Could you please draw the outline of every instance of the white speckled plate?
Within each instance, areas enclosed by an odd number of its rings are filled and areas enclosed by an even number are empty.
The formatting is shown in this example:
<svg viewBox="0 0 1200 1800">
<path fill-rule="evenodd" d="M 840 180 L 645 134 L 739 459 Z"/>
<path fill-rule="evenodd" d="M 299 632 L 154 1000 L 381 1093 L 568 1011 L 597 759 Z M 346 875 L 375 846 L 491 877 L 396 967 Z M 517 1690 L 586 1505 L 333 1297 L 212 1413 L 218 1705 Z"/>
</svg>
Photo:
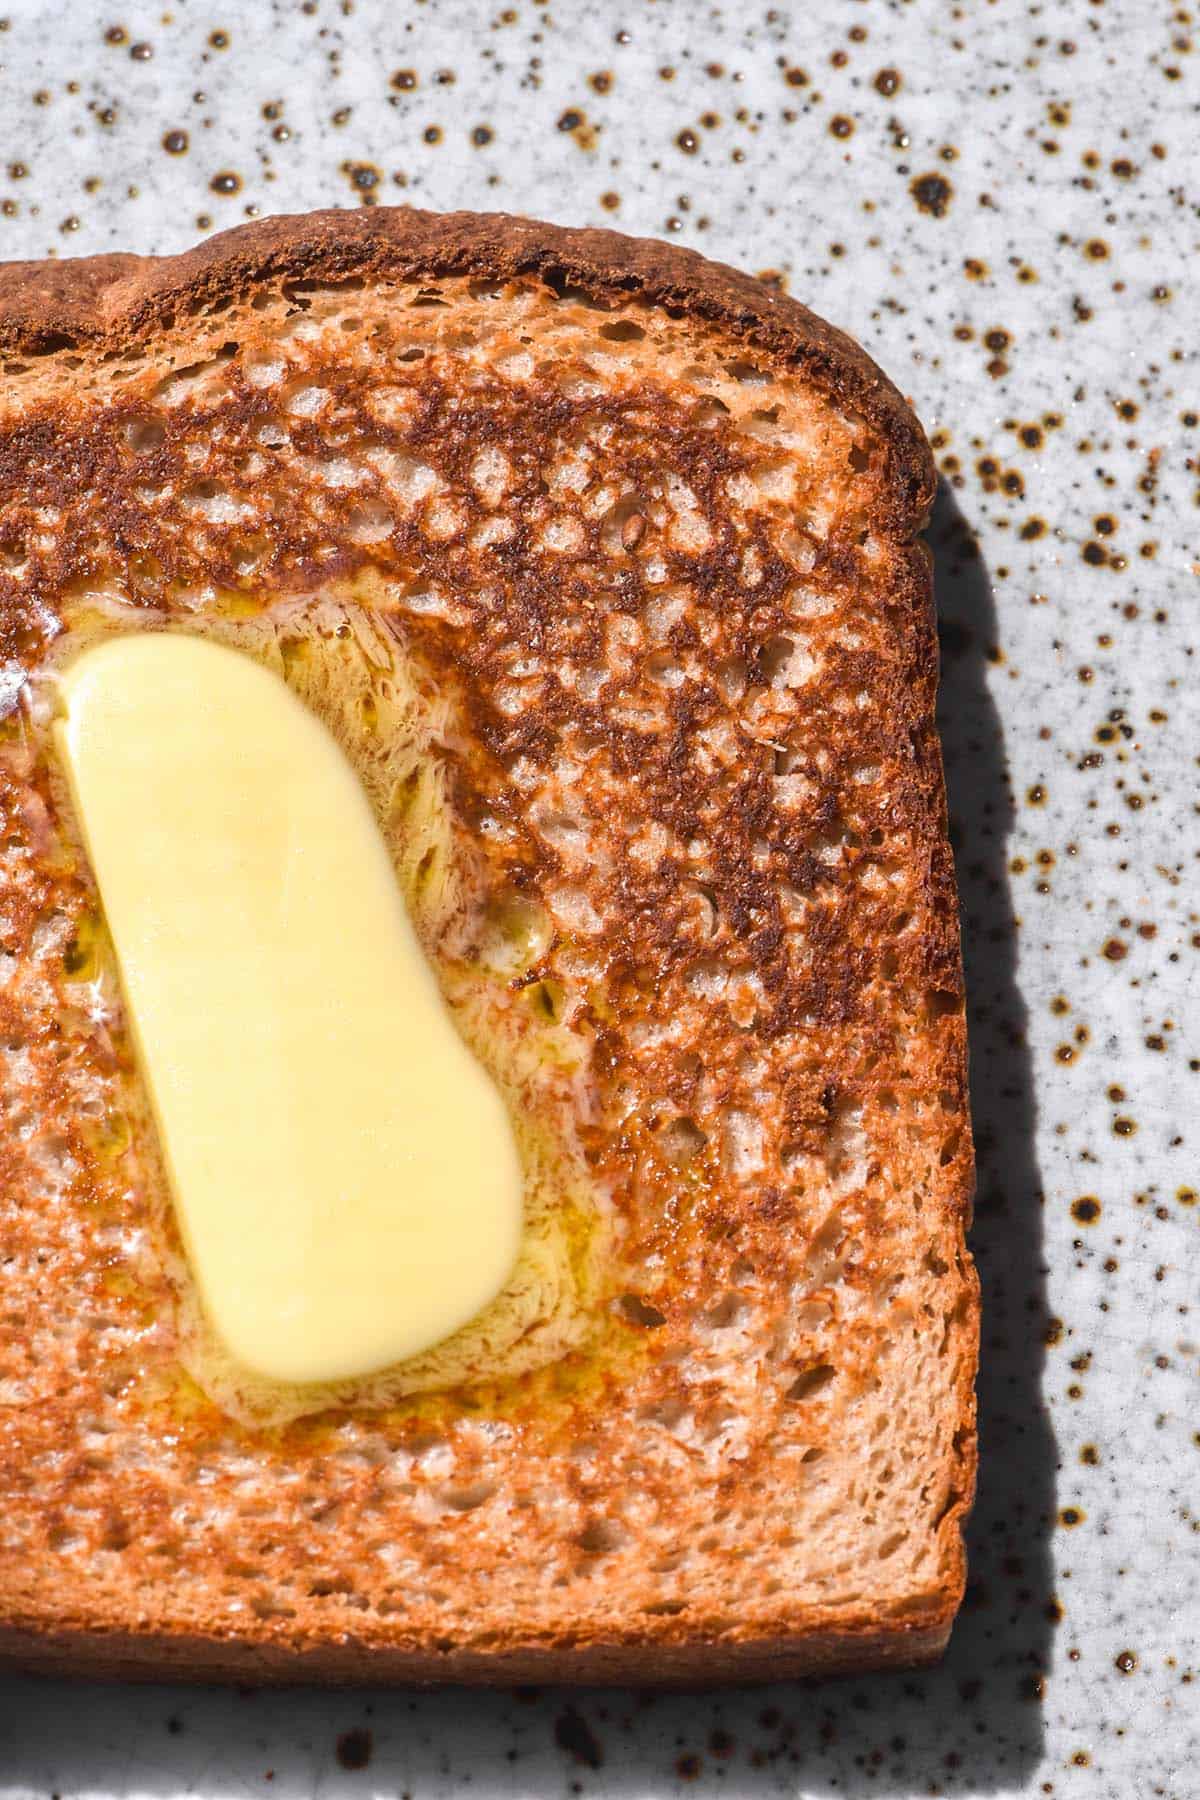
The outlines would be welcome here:
<svg viewBox="0 0 1200 1800">
<path fill-rule="evenodd" d="M 1068 1796 L 1191 1799 L 1200 1789 L 1200 1699 L 1192 1689 L 1200 1627 L 1196 1281 L 1200 1050 L 1195 1009 L 1200 942 L 1197 818 L 1200 390 L 1196 367 L 1199 68 L 1190 12 L 1140 1 L 809 0 L 769 8 L 755 0 L 491 0 L 156 0 L 11 0 L 0 38 L 0 257 L 175 249 L 248 215 L 368 200 L 515 210 L 671 237 L 777 279 L 861 339 L 915 400 L 947 480 L 933 529 L 944 630 L 943 721 L 964 911 L 981 1179 L 975 1242 L 985 1288 L 981 1494 L 971 1531 L 972 1588 L 945 1664 L 933 1673 L 711 1697 L 236 1694 L 12 1682 L 0 1687 L 0 1800 L 153 1797 L 629 1794 Z"/>
</svg>

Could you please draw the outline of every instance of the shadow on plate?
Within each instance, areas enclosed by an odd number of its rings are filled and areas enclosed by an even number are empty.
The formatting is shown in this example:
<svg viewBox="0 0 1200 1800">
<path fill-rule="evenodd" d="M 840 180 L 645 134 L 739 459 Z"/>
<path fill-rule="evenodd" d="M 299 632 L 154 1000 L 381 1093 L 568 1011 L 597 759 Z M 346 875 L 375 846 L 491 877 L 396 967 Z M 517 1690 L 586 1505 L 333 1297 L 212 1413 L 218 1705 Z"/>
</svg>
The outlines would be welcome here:
<svg viewBox="0 0 1200 1800">
<path fill-rule="evenodd" d="M 0 1686 L 0 1796 L 34 1793 L 171 1796 L 190 1791 L 213 1800 L 259 1791 L 276 1795 L 448 1794 L 501 1788 L 540 1798 L 570 1792 L 641 1795 L 685 1783 L 691 1791 L 876 1795 L 977 1795 L 1020 1788 L 1042 1757 L 1040 1685 L 1054 1627 L 1048 1548 L 1055 1510 L 1055 1445 L 1039 1391 L 1047 1324 L 1041 1251 L 1041 1184 L 1033 1153 L 1034 1103 L 1006 866 L 1012 810 L 1000 723 L 984 678 L 996 622 L 988 576 L 969 528 L 944 488 L 931 525 L 943 652 L 941 723 L 963 914 L 979 1181 L 973 1245 L 985 1292 L 980 1392 L 980 1491 L 969 1531 L 971 1574 L 966 1603 L 944 1662 L 933 1671 L 699 1695 L 654 1697 L 620 1692 L 497 1694 L 242 1694 L 173 1688 L 108 1689 L 80 1684 L 13 1682 Z"/>
</svg>

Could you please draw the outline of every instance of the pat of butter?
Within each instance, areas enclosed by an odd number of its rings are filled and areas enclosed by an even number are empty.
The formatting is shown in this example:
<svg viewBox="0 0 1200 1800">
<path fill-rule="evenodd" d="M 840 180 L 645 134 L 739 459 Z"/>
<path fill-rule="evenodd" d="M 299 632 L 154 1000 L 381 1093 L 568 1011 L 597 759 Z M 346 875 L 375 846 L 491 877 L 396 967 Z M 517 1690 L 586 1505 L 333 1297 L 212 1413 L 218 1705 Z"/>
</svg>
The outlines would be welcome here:
<svg viewBox="0 0 1200 1800">
<path fill-rule="evenodd" d="M 425 1350 L 463 1325 L 496 1296 L 510 1275 L 522 1235 L 522 1175 L 510 1120 L 498 1090 L 457 1033 L 415 934 L 381 835 L 357 776 L 327 729 L 270 670 L 216 643 L 174 634 L 132 634 L 86 650 L 60 677 L 65 713 L 54 726 L 115 948 L 187 1254 L 214 1328 L 235 1357 L 256 1372 L 285 1381 L 326 1381 L 362 1375 Z"/>
</svg>

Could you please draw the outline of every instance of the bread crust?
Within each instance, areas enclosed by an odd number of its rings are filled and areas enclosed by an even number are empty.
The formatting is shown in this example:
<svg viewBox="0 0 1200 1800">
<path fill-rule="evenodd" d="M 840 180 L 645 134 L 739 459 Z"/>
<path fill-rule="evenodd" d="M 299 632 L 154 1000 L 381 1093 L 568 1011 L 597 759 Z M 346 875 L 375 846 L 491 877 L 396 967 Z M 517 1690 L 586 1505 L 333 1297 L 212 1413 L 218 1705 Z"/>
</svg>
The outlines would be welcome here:
<svg viewBox="0 0 1200 1800">
<path fill-rule="evenodd" d="M 865 420 L 886 451 L 876 517 L 897 546 L 896 603 L 907 619 L 908 667 L 891 692 L 879 698 L 913 736 L 913 804 L 927 823 L 922 887 L 931 920 L 923 952 L 929 986 L 962 997 L 956 890 L 946 828 L 940 751 L 933 722 L 937 669 L 930 557 L 915 537 L 927 520 L 937 481 L 924 434 L 903 397 L 855 342 L 796 303 L 740 273 L 683 249 L 597 230 L 573 231 L 504 215 L 436 214 L 379 208 L 268 219 L 224 233 L 179 256 L 160 259 L 122 256 L 0 266 L 0 352 L 8 356 L 121 354 L 268 280 L 308 281 L 532 278 L 620 304 L 635 300 L 714 327 L 780 371 L 795 370 L 833 405 Z M 957 1391 L 956 1461 L 947 1504 L 937 1526 L 942 1569 L 938 1586 L 901 1613 L 872 1608 L 807 1606 L 791 1616 L 782 1598 L 773 1622 L 679 1619 L 669 1613 L 571 1637 L 526 1642 L 497 1624 L 485 1644 L 432 1647 L 428 1629 L 407 1640 L 397 1621 L 331 1636 L 308 1624 L 244 1620 L 232 1631 L 158 1613 L 132 1628 L 128 1604 L 99 1595 L 93 1609 L 56 1617 L 18 1575 L 0 1582 L 0 1661 L 49 1672 L 273 1682 L 406 1682 L 633 1681 L 683 1685 L 719 1680 L 751 1680 L 930 1661 L 943 1649 L 966 1579 L 961 1527 L 973 1497 L 975 1478 L 973 1379 L 979 1308 L 977 1280 L 962 1246 L 973 1181 L 966 1110 L 966 1031 L 960 1030 L 941 1047 L 940 1080 L 953 1094 L 965 1139 L 945 1191 L 947 1240 L 957 1244 L 960 1290 L 956 1324 L 964 1351 Z"/>
<path fill-rule="evenodd" d="M 748 1684 L 928 1665 L 942 1656 L 952 1627 L 949 1616 L 937 1622 L 865 1622 L 797 1637 L 782 1635 L 717 1646 L 702 1640 L 676 1645 L 653 1636 L 642 1642 L 608 1641 L 506 1645 L 492 1652 L 408 1650 L 349 1641 L 294 1646 L 184 1633 L 148 1637 L 115 1627 L 111 1632 L 87 1627 L 43 1630 L 0 1627 L 0 1666 L 30 1673 L 120 1681 L 238 1682 L 256 1686 L 415 1686 L 636 1685 L 678 1690 L 713 1684 Z"/>
<path fill-rule="evenodd" d="M 924 433 L 904 397 L 855 340 L 790 298 L 732 267 L 709 260 L 689 249 L 597 228 L 567 229 L 509 214 L 433 213 L 411 208 L 365 208 L 275 216 L 219 233 L 182 254 L 160 258 L 111 253 L 90 258 L 0 264 L 0 351 L 42 353 L 66 348 L 117 349 L 175 325 L 205 306 L 271 277 L 330 281 L 349 276 L 396 280 L 469 274 L 488 280 L 530 275 L 618 300 L 640 299 L 719 326 L 786 364 L 797 364 L 833 401 L 860 409 L 890 447 L 892 462 L 888 472 L 894 529 L 918 532 L 927 521 L 936 488 L 936 473 Z"/>
</svg>

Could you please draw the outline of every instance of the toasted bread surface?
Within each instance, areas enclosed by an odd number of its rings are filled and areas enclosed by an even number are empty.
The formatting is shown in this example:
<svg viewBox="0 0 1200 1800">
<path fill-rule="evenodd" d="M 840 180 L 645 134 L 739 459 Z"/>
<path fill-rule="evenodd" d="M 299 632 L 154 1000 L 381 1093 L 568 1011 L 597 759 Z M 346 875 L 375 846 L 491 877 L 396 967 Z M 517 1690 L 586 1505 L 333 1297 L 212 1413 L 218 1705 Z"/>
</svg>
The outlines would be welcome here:
<svg viewBox="0 0 1200 1800">
<path fill-rule="evenodd" d="M 928 556 L 917 537 L 934 493 L 930 455 L 908 406 L 857 346 L 792 302 L 684 250 L 512 219 L 375 210 L 265 221 L 163 262 L 123 257 L 0 268 L 0 688 L 5 942 L 0 1222 L 9 1293 L 0 1328 L 0 1654 L 38 1667 L 268 1679 L 707 1679 L 922 1660 L 942 1647 L 963 1589 L 962 1521 L 973 1491 L 977 1285 L 964 1242 L 972 1177 L 957 909 L 933 716 L 937 669 Z M 291 1397 L 242 1389 L 205 1346 L 178 1254 L 92 887 L 48 744 L 54 669 L 78 642 L 118 628 L 208 631 L 270 662 L 329 718 L 361 770 L 448 1001 L 528 1134 L 530 1280 L 440 1361 L 365 1389 Z M 496 929 L 518 917 L 517 959 L 495 953 Z"/>
</svg>

